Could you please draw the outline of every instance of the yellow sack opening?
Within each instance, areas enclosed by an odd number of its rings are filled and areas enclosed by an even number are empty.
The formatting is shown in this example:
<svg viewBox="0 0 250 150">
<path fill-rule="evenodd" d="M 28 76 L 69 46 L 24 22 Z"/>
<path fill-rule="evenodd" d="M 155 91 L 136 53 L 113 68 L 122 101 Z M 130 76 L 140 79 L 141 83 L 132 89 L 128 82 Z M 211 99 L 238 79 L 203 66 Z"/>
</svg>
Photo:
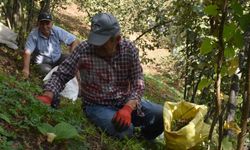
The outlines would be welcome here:
<svg viewBox="0 0 250 150">
<path fill-rule="evenodd" d="M 209 125 L 204 123 L 204 117 L 207 112 L 207 107 L 204 105 L 199 105 L 191 103 L 185 101 L 181 101 L 177 103 L 171 102 L 165 102 L 163 111 L 164 125 L 164 132 L 166 147 L 167 149 L 176 150 L 185 150 L 190 149 L 194 147 L 200 143 L 206 138 L 208 137 L 210 127 Z M 184 120 L 188 121 L 187 124 L 182 127 L 178 128 L 174 130 L 175 126 L 177 125 L 179 120 Z"/>
</svg>

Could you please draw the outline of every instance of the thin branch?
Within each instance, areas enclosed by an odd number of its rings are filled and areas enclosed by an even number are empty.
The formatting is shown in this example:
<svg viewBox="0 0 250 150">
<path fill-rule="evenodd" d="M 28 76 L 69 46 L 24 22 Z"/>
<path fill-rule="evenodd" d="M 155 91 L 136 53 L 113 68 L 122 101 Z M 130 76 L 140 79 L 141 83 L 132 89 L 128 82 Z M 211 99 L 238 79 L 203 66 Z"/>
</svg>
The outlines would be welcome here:
<svg viewBox="0 0 250 150">
<path fill-rule="evenodd" d="M 219 116 L 220 115 L 222 110 L 221 105 L 221 96 L 220 98 L 221 90 L 221 71 L 223 60 L 224 55 L 224 51 L 225 47 L 224 46 L 223 35 L 224 25 L 226 21 L 228 5 L 228 1 L 226 0 L 224 0 L 224 2 L 222 12 L 221 21 L 219 27 L 218 44 L 219 51 L 217 57 L 218 55 L 217 62 L 217 70 L 215 86 L 216 100 L 216 106 L 217 116 Z M 218 150 L 221 150 L 221 144 L 223 136 L 223 118 L 221 117 L 219 117 L 219 131 L 218 146 Z M 211 126 L 210 133 L 211 135 L 213 129 Z"/>
<path fill-rule="evenodd" d="M 134 40 L 134 42 L 135 42 L 141 38 L 141 37 L 150 32 L 154 29 L 155 29 L 162 25 L 167 24 L 173 21 L 171 20 L 167 21 L 161 22 L 158 24 L 157 24 L 150 28 L 145 31 Z"/>
</svg>

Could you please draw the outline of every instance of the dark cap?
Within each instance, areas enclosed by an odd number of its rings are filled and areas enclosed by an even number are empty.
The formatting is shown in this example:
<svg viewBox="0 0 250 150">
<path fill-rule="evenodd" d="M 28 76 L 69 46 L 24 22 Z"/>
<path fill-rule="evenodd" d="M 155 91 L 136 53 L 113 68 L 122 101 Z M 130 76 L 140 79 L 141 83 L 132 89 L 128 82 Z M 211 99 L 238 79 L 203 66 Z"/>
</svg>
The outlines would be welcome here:
<svg viewBox="0 0 250 150">
<path fill-rule="evenodd" d="M 50 13 L 46 12 L 41 12 L 38 17 L 38 21 L 44 21 L 42 20 L 52 21 L 52 17 Z"/>
<path fill-rule="evenodd" d="M 118 22 L 117 20 L 112 14 L 108 13 L 100 13 L 93 16 L 93 17 L 91 21 L 91 29 L 90 33 L 88 37 L 88 43 L 98 46 L 100 46 L 106 43 L 109 39 L 120 31 L 120 27 Z"/>
</svg>

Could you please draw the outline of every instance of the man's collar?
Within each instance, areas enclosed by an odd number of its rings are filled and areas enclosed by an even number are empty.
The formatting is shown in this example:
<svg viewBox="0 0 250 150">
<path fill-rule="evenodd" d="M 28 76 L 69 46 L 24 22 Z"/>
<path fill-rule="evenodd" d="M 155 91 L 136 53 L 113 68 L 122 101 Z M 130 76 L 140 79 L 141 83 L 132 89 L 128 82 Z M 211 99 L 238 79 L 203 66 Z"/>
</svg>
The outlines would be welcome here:
<svg viewBox="0 0 250 150">
<path fill-rule="evenodd" d="M 38 34 L 40 37 L 47 38 L 46 36 L 42 34 L 42 33 L 39 29 L 38 27 Z M 48 36 L 53 36 L 55 33 L 53 31 L 53 26 L 50 32 L 50 35 Z"/>
</svg>

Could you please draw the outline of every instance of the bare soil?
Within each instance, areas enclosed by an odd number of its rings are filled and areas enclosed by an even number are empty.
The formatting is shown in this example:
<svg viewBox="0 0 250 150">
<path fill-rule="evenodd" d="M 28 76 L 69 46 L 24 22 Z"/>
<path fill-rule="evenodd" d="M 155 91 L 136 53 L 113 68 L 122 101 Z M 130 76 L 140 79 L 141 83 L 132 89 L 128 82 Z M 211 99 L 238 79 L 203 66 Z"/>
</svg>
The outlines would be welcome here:
<svg viewBox="0 0 250 150">
<path fill-rule="evenodd" d="M 77 38 L 87 37 L 88 33 L 90 29 L 89 25 L 87 25 L 85 20 L 88 19 L 89 19 L 87 14 L 81 10 L 80 9 L 76 4 L 72 3 L 69 4 L 62 7 L 64 8 L 58 8 L 55 13 L 56 18 L 56 22 L 57 22 L 61 25 L 67 27 L 67 29 L 72 33 L 79 37 Z"/>
</svg>

